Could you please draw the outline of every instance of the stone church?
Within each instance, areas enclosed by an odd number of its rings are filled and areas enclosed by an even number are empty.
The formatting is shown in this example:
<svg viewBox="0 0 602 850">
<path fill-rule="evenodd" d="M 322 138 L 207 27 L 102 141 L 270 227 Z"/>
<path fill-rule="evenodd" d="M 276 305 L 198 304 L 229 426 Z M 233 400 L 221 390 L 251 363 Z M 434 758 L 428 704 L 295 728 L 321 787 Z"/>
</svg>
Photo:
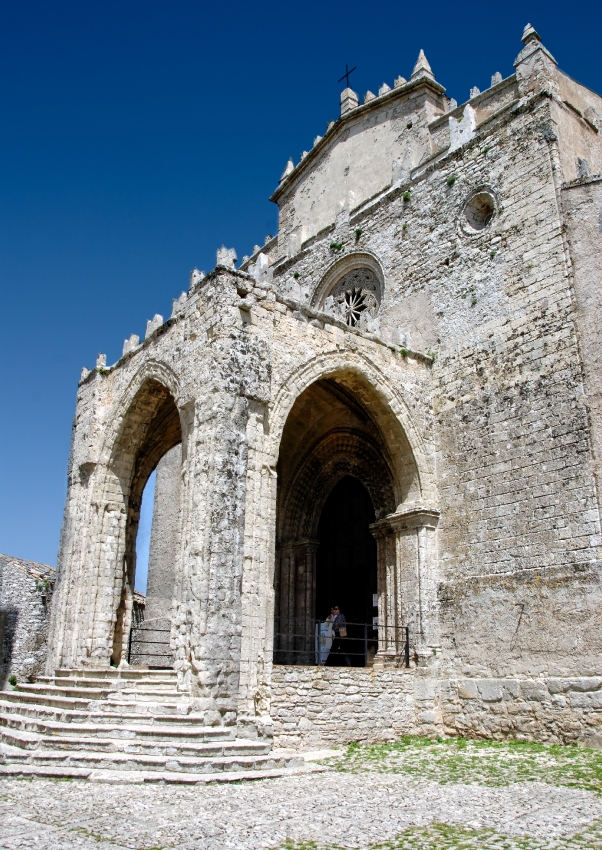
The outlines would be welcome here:
<svg viewBox="0 0 602 850">
<path fill-rule="evenodd" d="M 600 504 L 602 443 L 602 98 L 564 73 L 529 24 L 511 77 L 495 73 L 486 92 L 474 88 L 463 105 L 449 99 L 421 51 L 412 73 L 359 98 L 350 87 L 341 92 L 340 113 L 296 163 L 290 159 L 271 198 L 279 207 L 278 232 L 236 267 L 236 252 L 222 247 L 212 273 L 192 272 L 188 291 L 174 301 L 171 318 L 149 320 L 144 341 L 130 336 L 117 363 L 83 370 L 78 390 L 52 624 L 46 690 L 66 679 L 127 682 L 169 673 L 180 697 L 203 726 L 291 749 L 332 741 L 381 740 L 407 733 L 527 738 L 602 745 L 602 613 Z M 144 486 L 158 469 L 145 621 L 150 649 L 138 639 L 138 659 L 131 655 L 137 529 Z M 347 635 L 338 658 L 329 655 L 322 625 L 335 604 L 347 616 Z"/>
</svg>

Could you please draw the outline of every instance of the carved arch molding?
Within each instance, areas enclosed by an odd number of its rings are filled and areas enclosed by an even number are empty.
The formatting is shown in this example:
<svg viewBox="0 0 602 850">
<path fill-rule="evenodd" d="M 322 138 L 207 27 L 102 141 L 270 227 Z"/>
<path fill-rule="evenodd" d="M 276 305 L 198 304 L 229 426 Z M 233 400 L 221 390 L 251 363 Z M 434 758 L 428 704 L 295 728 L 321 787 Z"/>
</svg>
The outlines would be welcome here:
<svg viewBox="0 0 602 850">
<path fill-rule="evenodd" d="M 357 478 L 367 489 L 372 499 L 377 521 L 395 510 L 395 495 L 391 470 L 385 456 L 384 448 L 369 434 L 353 428 L 335 428 L 324 435 L 311 446 L 297 465 L 279 507 L 278 537 L 280 545 L 300 539 L 315 538 L 321 512 L 327 497 L 339 480 L 347 475 Z"/>
</svg>

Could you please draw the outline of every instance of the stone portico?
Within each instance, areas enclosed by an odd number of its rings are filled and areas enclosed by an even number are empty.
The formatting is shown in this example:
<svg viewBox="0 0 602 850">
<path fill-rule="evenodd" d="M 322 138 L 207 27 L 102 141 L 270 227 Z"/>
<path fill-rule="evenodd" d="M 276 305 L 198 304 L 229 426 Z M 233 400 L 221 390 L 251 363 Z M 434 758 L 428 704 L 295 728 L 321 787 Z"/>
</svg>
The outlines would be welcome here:
<svg viewBox="0 0 602 850">
<path fill-rule="evenodd" d="M 136 566 L 136 536 L 144 487 L 155 467 L 164 504 L 153 531 L 161 557 L 151 564 L 147 606 L 169 622 L 177 685 L 205 726 L 235 726 L 239 735 L 272 735 L 288 747 L 360 737 L 375 740 L 406 732 L 508 736 L 600 743 L 602 667 L 599 471 L 600 213 L 602 206 L 602 99 L 563 73 L 530 25 L 511 77 L 494 74 L 491 87 L 459 105 L 447 98 L 422 52 L 411 75 L 360 100 L 350 88 L 341 95 L 341 116 L 297 163 L 289 162 L 272 198 L 279 206 L 279 232 L 236 267 L 236 254 L 223 248 L 211 273 L 194 272 L 167 321 L 155 315 L 143 341 L 130 336 L 118 363 L 83 370 L 78 391 L 47 669 L 126 669 Z M 335 592 L 366 629 L 376 618 L 375 654 L 362 669 L 316 668 L 313 631 Z M 346 551 L 348 574 L 335 553 L 354 534 L 358 541 Z M 410 669 L 405 667 L 405 627 L 411 635 Z"/>
</svg>

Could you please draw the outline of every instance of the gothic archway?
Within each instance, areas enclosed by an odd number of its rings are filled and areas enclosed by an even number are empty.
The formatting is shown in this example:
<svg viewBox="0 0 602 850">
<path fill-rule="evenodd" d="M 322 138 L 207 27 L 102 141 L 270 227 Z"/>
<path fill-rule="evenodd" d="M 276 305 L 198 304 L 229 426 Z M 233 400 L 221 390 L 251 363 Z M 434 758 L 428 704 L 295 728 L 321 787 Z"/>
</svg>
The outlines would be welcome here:
<svg viewBox="0 0 602 850">
<path fill-rule="evenodd" d="M 136 567 L 136 543 L 143 492 L 148 479 L 164 456 L 182 442 L 182 432 L 179 413 L 172 395 L 166 387 L 154 379 L 148 379 L 140 387 L 123 418 L 119 432 L 112 449 L 109 465 L 109 483 L 119 484 L 125 512 L 125 523 L 122 556 L 118 556 L 115 579 L 115 610 L 111 662 L 118 665 L 126 656 L 131 621 Z"/>
<path fill-rule="evenodd" d="M 277 536 L 275 580 L 275 661 L 281 663 L 314 663 L 314 632 L 316 617 L 325 613 L 317 610 L 317 554 L 320 543 L 320 523 L 324 524 L 324 510 L 329 498 L 345 480 L 353 480 L 365 492 L 372 511 L 371 521 L 379 521 L 392 514 L 408 489 L 409 479 L 396 474 L 396 464 L 391 457 L 385 438 L 374 417 L 349 386 L 349 376 L 342 375 L 316 381 L 300 395 L 291 409 L 283 432 L 278 465 Z M 365 598 L 360 604 L 357 593 L 348 593 L 349 600 L 354 599 L 353 616 L 369 617 L 370 604 L 369 580 L 356 577 L 349 580 L 361 581 Z M 409 455 L 401 465 L 407 472 L 413 461 Z M 366 571 L 377 568 L 366 564 Z M 336 558 L 331 567 L 336 573 Z"/>
</svg>

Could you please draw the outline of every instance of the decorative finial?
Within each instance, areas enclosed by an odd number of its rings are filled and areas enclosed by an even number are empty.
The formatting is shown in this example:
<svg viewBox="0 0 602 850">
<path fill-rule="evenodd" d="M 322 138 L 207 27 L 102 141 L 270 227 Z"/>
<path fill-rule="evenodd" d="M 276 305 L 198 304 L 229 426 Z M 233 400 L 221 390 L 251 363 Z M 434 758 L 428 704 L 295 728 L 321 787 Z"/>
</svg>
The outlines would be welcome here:
<svg viewBox="0 0 602 850">
<path fill-rule="evenodd" d="M 285 169 L 282 174 L 279 182 L 282 182 L 294 169 L 294 163 L 291 157 L 289 159 L 285 168 Z"/>
<path fill-rule="evenodd" d="M 423 50 L 421 49 L 410 79 L 415 79 L 423 77 L 435 80 L 434 75 Z"/>
<path fill-rule="evenodd" d="M 359 102 L 357 93 L 349 88 L 345 88 L 341 94 L 340 98 L 341 112 L 341 117 L 357 107 Z"/>
<path fill-rule="evenodd" d="M 521 39 L 522 43 L 526 45 L 528 43 L 533 40 L 542 41 L 539 35 L 532 25 L 529 22 L 525 27 Z"/>
</svg>

